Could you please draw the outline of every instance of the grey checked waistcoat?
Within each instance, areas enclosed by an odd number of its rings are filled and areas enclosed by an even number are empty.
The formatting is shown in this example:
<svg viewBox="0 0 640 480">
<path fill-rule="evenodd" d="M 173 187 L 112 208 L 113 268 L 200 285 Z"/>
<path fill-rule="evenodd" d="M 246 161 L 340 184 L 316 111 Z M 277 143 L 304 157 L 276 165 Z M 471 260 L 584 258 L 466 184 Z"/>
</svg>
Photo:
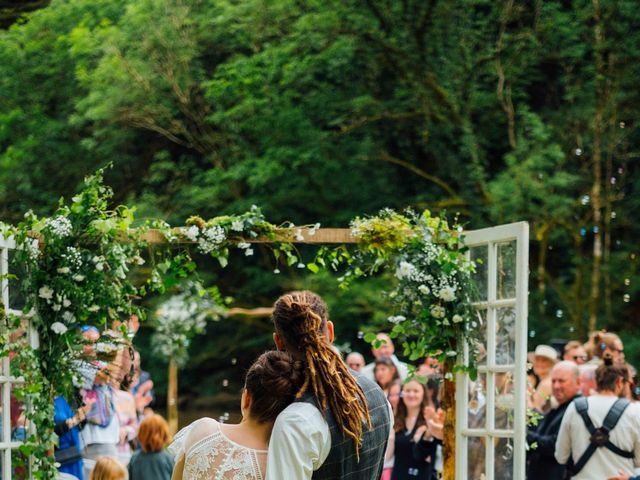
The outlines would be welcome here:
<svg viewBox="0 0 640 480">
<path fill-rule="evenodd" d="M 363 436 L 359 463 L 356 457 L 356 450 L 353 440 L 344 436 L 333 416 L 329 409 L 324 410 L 323 415 L 328 424 L 331 437 L 331 448 L 327 458 L 320 468 L 313 473 L 312 478 L 316 480 L 378 480 L 382 472 L 384 457 L 391 426 L 388 403 L 385 395 L 377 384 L 363 376 L 354 372 L 351 372 L 362 389 L 368 402 L 368 408 L 372 423 L 372 429 L 368 430 L 368 426 L 363 426 Z M 309 403 L 318 406 L 315 398 L 312 393 L 308 392 L 299 401 Z"/>
</svg>

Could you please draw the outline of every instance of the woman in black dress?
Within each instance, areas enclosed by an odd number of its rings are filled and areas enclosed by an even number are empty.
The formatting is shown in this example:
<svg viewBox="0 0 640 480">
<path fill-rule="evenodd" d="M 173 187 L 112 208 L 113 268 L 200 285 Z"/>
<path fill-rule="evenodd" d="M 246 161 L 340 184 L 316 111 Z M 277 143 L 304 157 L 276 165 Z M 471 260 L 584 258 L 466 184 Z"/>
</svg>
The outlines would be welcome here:
<svg viewBox="0 0 640 480">
<path fill-rule="evenodd" d="M 427 402 L 427 394 L 425 386 L 416 380 L 411 380 L 404 385 L 402 396 L 398 406 L 394 427 L 394 448 L 395 460 L 391 480 L 430 480 L 432 475 L 437 443 L 430 435 L 423 412 Z"/>
</svg>

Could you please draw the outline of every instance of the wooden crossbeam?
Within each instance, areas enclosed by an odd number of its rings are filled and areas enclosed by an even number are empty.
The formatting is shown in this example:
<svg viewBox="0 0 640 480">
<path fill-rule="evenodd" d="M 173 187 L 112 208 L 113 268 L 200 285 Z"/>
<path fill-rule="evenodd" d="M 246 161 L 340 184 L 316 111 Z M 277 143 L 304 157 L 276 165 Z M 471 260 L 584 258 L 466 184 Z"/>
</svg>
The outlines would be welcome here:
<svg viewBox="0 0 640 480">
<path fill-rule="evenodd" d="M 285 241 L 293 243 L 308 244 L 353 244 L 358 242 L 352 235 L 350 229 L 344 228 L 323 228 L 319 229 L 307 228 L 297 228 L 285 228 L 279 229 L 276 233 L 275 241 Z M 152 229 L 146 232 L 141 238 L 151 244 L 165 244 L 169 243 L 163 233 L 160 230 Z M 243 239 L 241 240 L 250 243 L 269 243 L 274 240 L 264 237 L 260 237 L 253 239 Z M 194 243 L 181 238 L 178 242 L 180 244 L 189 244 Z M 179 233 L 180 229 L 174 229 L 174 232 Z"/>
</svg>

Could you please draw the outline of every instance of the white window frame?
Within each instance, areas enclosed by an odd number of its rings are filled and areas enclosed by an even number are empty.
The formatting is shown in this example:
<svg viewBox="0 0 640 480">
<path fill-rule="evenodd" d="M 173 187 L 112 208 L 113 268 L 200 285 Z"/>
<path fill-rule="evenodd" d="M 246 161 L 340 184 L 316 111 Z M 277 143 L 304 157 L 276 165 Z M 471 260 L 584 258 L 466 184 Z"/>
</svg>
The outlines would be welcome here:
<svg viewBox="0 0 640 480">
<path fill-rule="evenodd" d="M 0 361 L 0 402 L 1 410 L 0 415 L 2 432 L 0 432 L 0 458 L 2 465 L 0 476 L 1 480 L 10 480 L 12 476 L 12 452 L 22 445 L 22 442 L 12 441 L 11 436 L 10 409 L 10 394 L 12 385 L 18 385 L 24 383 L 24 378 L 12 376 L 10 372 L 10 361 L 8 357 L 2 357 Z M 22 315 L 22 311 L 14 309 L 10 306 L 9 289 L 9 280 L 5 276 L 9 271 L 9 251 L 17 249 L 13 237 L 6 238 L 0 234 L 0 297 L 5 308 L 6 315 Z M 38 342 L 36 333 L 29 324 L 28 333 L 28 341 L 32 347 L 37 347 Z M 0 321 L 0 330 L 6 328 Z M 31 458 L 27 469 L 31 470 Z M 31 478 L 30 471 L 28 475 Z"/>
<path fill-rule="evenodd" d="M 468 478 L 468 438 L 473 437 L 484 437 L 492 440 L 496 438 L 511 438 L 513 443 L 513 470 L 511 479 L 525 479 L 526 455 L 526 402 L 527 380 L 526 372 L 527 354 L 527 339 L 529 227 L 526 221 L 478 230 L 464 232 L 465 243 L 469 248 L 486 246 L 488 250 L 486 301 L 478 302 L 477 306 L 487 310 L 487 325 L 482 328 L 487 328 L 487 364 L 478 368 L 479 373 L 497 373 L 512 372 L 514 387 L 514 408 L 513 429 L 507 430 L 486 427 L 494 425 L 495 399 L 494 375 L 487 375 L 486 402 L 485 408 L 486 418 L 485 428 L 475 429 L 468 428 L 469 396 L 469 375 L 464 373 L 458 373 L 456 380 L 456 480 L 477 480 Z M 515 363 L 510 365 L 496 365 L 495 314 L 491 314 L 499 307 L 515 307 Z M 498 244 L 516 241 L 515 299 L 497 299 L 497 254 Z M 495 442 L 488 440 L 485 444 L 485 466 L 495 466 Z M 486 469 L 484 480 L 503 480 L 497 478 L 493 469 Z M 465 362 L 470 352 L 466 344 L 464 350 Z"/>
</svg>

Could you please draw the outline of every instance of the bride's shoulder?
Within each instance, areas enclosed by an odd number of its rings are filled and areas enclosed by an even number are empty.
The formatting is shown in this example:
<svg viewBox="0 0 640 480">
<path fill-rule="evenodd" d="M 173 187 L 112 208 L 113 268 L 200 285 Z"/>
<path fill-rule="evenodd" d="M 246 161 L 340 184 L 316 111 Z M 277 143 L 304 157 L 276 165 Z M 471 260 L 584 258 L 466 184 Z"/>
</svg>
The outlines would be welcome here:
<svg viewBox="0 0 640 480">
<path fill-rule="evenodd" d="M 216 420 L 209 418 L 202 418 L 181 429 L 175 436 L 172 444 L 170 445 L 169 450 L 177 457 L 182 453 L 188 453 L 194 445 L 205 439 L 214 435 L 219 432 L 219 425 Z"/>
</svg>

